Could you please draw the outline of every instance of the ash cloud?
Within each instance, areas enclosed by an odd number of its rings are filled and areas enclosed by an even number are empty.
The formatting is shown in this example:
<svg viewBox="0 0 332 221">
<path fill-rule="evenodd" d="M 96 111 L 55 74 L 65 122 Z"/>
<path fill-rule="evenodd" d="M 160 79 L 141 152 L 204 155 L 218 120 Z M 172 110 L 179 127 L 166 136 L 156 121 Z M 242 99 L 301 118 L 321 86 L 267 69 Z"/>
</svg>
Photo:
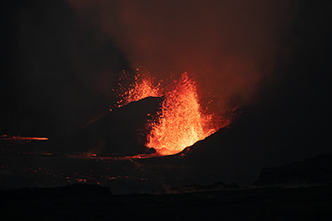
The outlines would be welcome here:
<svg viewBox="0 0 332 221">
<path fill-rule="evenodd" d="M 171 74 L 178 75 L 185 71 L 197 75 L 199 80 L 202 93 L 204 99 L 213 99 L 212 107 L 221 112 L 228 108 L 233 108 L 247 103 L 258 92 L 257 85 L 263 81 L 271 82 L 274 67 L 277 56 L 281 54 L 282 42 L 286 35 L 289 26 L 295 11 L 295 1 L 260 0 L 250 1 L 240 0 L 210 1 L 188 0 L 150 1 L 146 0 L 140 1 L 129 0 L 125 1 L 117 1 L 67 0 L 76 10 L 77 14 L 89 25 L 95 25 L 115 41 L 117 45 L 125 54 L 133 69 L 138 67 L 142 72 L 147 71 L 158 80 L 169 78 Z"/>
</svg>

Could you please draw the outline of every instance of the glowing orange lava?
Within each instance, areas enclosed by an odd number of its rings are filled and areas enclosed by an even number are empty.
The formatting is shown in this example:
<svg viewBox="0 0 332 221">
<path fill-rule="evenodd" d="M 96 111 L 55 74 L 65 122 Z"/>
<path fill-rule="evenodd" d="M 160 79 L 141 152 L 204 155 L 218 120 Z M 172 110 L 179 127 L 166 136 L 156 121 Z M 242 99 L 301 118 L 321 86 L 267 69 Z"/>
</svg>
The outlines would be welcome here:
<svg viewBox="0 0 332 221">
<path fill-rule="evenodd" d="M 196 91 L 196 85 L 194 81 L 189 78 L 186 72 L 182 74 L 182 75 L 179 81 L 175 82 L 171 90 L 165 92 L 165 99 L 162 105 L 161 113 L 157 122 L 152 122 L 152 129 L 148 137 L 147 147 L 154 148 L 162 155 L 169 155 L 181 152 L 184 148 L 192 145 L 199 140 L 201 140 L 208 136 L 212 133 L 216 131 L 216 129 L 210 128 L 204 131 L 204 126 L 207 122 L 207 117 L 201 114 Z"/>
<path fill-rule="evenodd" d="M 48 138 L 44 137 L 27 137 L 15 136 L 1 135 L 0 138 L 0 140 L 6 140 L 13 141 L 17 140 L 21 141 L 26 140 L 48 140 Z"/>
<path fill-rule="evenodd" d="M 165 96 L 161 110 L 157 115 L 155 119 L 148 122 L 151 129 L 150 133 L 147 138 L 148 141 L 146 145 L 147 147 L 156 149 L 157 153 L 160 155 L 170 155 L 178 153 L 187 147 L 192 145 L 198 141 L 204 139 L 208 136 L 217 131 L 219 128 L 227 126 L 230 123 L 227 121 L 217 124 L 213 121 L 213 115 L 209 114 L 203 114 L 202 112 L 197 94 L 196 81 L 189 78 L 187 72 L 183 73 L 178 81 L 173 80 L 172 84 L 163 88 L 160 83 L 156 86 L 154 86 L 151 78 L 145 76 L 141 78 L 137 75 L 134 83 L 129 90 L 125 91 L 122 87 L 122 93 L 120 94 L 121 100 L 118 104 L 118 106 L 122 106 L 128 103 L 142 99 L 149 96 Z"/>
</svg>

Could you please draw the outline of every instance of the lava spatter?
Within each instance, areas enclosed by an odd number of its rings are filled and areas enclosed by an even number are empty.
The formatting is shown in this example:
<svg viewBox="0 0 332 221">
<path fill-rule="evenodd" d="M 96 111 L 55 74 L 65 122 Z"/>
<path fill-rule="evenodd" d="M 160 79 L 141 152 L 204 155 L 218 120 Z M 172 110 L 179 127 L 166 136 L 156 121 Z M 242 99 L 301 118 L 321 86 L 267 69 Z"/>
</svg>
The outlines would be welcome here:
<svg viewBox="0 0 332 221">
<path fill-rule="evenodd" d="M 187 147 L 192 145 L 198 141 L 204 139 L 208 136 L 217 131 L 219 128 L 227 126 L 230 122 L 228 121 L 221 121 L 217 124 L 212 121 L 216 120 L 213 116 L 213 114 L 208 114 L 202 113 L 200 104 L 197 92 L 196 81 L 194 78 L 190 78 L 187 72 L 184 72 L 181 76 L 179 80 L 173 80 L 166 85 L 162 86 L 161 81 L 155 86 L 151 77 L 138 75 L 135 76 L 135 82 L 127 89 L 120 84 L 120 89 L 118 106 L 122 106 L 131 102 L 136 101 L 151 96 L 165 97 L 161 106 L 161 110 L 156 115 L 154 119 L 148 121 L 148 125 L 151 129 L 148 135 L 146 145 L 147 147 L 156 149 L 157 153 L 161 155 L 170 155 L 178 153 Z"/>
</svg>

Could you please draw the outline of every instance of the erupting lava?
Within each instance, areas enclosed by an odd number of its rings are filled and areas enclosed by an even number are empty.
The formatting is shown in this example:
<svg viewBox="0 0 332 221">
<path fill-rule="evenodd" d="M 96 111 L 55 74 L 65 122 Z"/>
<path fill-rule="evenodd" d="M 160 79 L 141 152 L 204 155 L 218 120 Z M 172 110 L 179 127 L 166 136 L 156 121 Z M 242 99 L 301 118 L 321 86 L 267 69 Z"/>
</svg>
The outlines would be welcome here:
<svg viewBox="0 0 332 221">
<path fill-rule="evenodd" d="M 219 125 L 213 122 L 213 115 L 209 114 L 203 114 L 201 110 L 196 88 L 196 81 L 189 78 L 189 77 L 186 71 L 177 82 L 175 79 L 171 84 L 164 87 L 160 83 L 155 87 L 151 78 L 147 76 L 136 75 L 135 82 L 130 89 L 126 89 L 120 83 L 120 92 L 119 96 L 121 99 L 118 103 L 118 108 L 133 101 L 136 101 L 150 96 L 165 97 L 160 111 L 154 119 L 148 121 L 151 131 L 147 138 L 148 141 L 146 145 L 147 147 L 156 149 L 157 153 L 161 155 L 170 155 L 178 153 L 187 147 L 192 145 L 196 142 L 205 138 L 215 132 L 220 128 L 228 125 L 229 121 L 219 122 Z"/>
<path fill-rule="evenodd" d="M 117 102 L 118 105 L 116 106 L 121 107 L 131 102 L 136 101 L 143 99 L 147 97 L 158 97 L 163 96 L 163 91 L 160 83 L 156 86 L 153 85 L 153 80 L 151 77 L 147 76 L 142 76 L 138 73 L 135 77 L 135 81 L 134 84 L 129 86 L 129 88 L 124 85 L 120 83 L 119 82 L 120 90 L 118 95 L 121 99 Z M 124 72 L 124 79 L 128 81 L 127 77 Z"/>
</svg>

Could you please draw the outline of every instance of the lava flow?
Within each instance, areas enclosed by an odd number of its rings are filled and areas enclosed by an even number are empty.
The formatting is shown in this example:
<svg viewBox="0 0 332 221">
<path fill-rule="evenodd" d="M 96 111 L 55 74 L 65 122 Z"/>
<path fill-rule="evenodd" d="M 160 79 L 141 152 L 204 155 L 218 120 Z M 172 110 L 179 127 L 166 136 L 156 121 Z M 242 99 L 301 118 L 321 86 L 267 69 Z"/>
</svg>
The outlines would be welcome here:
<svg viewBox="0 0 332 221">
<path fill-rule="evenodd" d="M 48 140 L 48 138 L 44 137 L 27 137 L 15 136 L 1 135 L 0 138 L 0 140 L 18 141 L 29 140 L 27 141 L 38 140 Z"/>
<path fill-rule="evenodd" d="M 137 75 L 135 78 L 135 82 L 127 91 L 120 83 L 120 92 L 119 96 L 121 99 L 117 106 L 122 106 L 131 102 L 136 101 L 151 96 L 165 97 L 161 109 L 154 119 L 148 121 L 148 125 L 151 129 L 147 139 L 147 147 L 156 149 L 157 153 L 160 155 L 170 155 L 178 153 L 187 147 L 192 145 L 198 141 L 203 139 L 215 132 L 220 128 L 229 125 L 230 122 L 226 120 L 216 123 L 212 114 L 203 114 L 201 110 L 196 87 L 196 81 L 188 76 L 187 72 L 183 73 L 178 81 L 174 80 L 168 85 L 163 87 L 161 83 L 156 86 L 153 85 L 153 81 L 150 77 Z"/>
</svg>

